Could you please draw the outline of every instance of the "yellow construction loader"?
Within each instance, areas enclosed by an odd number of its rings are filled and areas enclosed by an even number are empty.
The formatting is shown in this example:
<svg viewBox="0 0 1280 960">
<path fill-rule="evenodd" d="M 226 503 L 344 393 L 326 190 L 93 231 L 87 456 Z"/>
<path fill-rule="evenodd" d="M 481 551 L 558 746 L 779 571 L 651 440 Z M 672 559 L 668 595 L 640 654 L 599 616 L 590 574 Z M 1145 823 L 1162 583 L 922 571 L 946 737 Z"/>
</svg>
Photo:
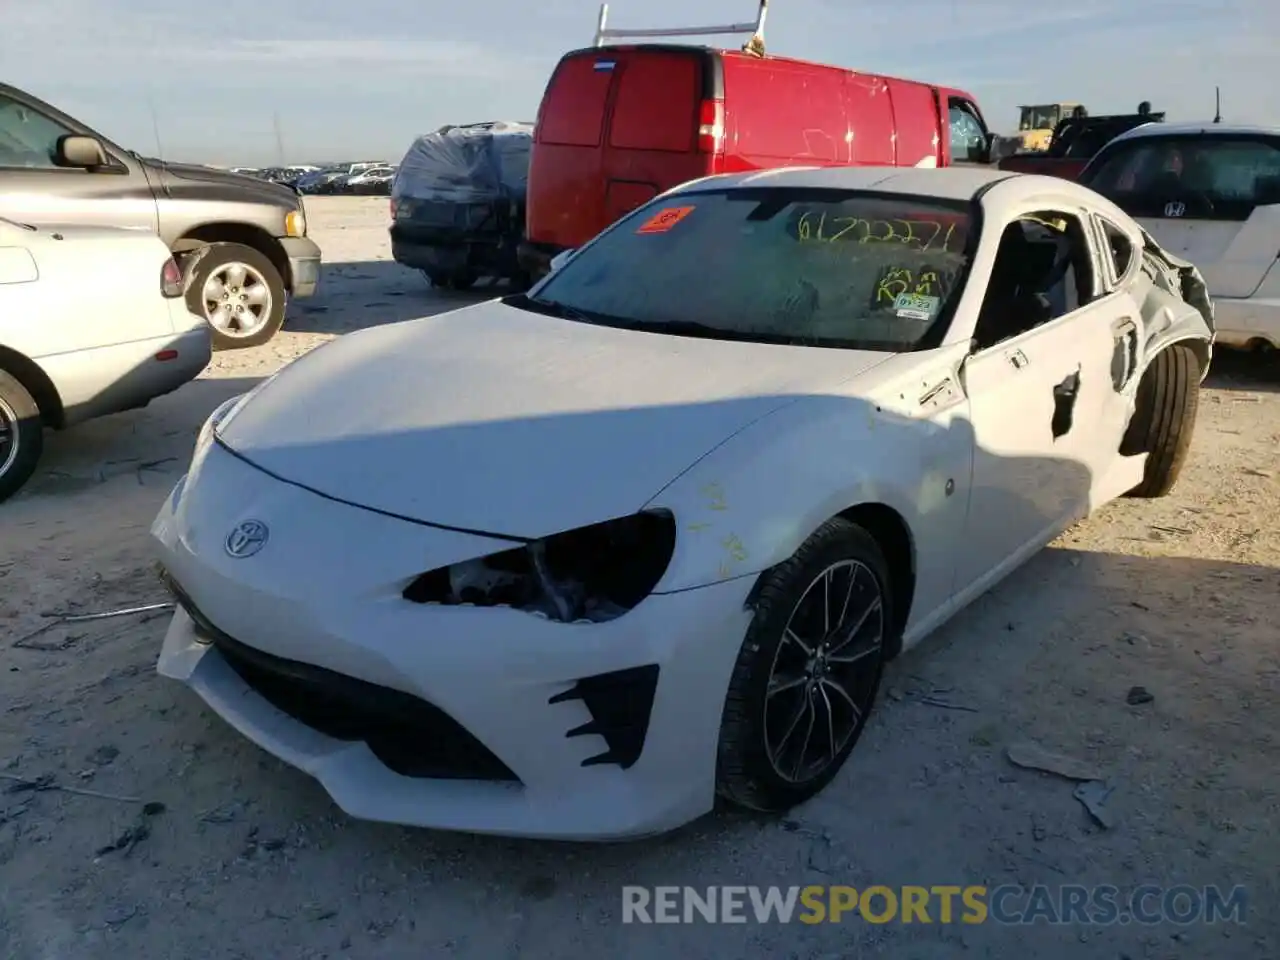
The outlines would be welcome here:
<svg viewBox="0 0 1280 960">
<path fill-rule="evenodd" d="M 1021 142 L 1021 150 L 1025 152 L 1039 152 L 1047 149 L 1053 132 L 1061 120 L 1075 116 L 1087 116 L 1087 111 L 1082 104 L 1065 102 L 1043 105 L 1020 106 L 1020 119 L 1018 137 Z"/>
</svg>

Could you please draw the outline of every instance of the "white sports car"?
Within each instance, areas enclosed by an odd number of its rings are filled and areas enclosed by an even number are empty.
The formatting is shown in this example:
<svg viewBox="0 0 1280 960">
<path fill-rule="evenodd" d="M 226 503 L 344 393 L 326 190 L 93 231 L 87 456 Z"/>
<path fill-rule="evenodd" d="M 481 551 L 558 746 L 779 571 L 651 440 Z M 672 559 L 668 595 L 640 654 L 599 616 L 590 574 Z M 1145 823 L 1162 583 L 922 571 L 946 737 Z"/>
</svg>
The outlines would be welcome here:
<svg viewBox="0 0 1280 960">
<path fill-rule="evenodd" d="M 629 838 L 668 830 L 711 810 L 716 793 L 751 808 L 778 812 L 812 796 L 836 775 L 865 726 L 885 662 L 929 633 L 1094 507 L 1127 492 L 1156 497 L 1169 490 L 1186 455 L 1212 341 L 1212 308 L 1196 269 L 1163 253 L 1125 213 L 1095 193 L 1064 180 L 969 169 L 930 170 L 792 169 L 712 178 L 679 187 L 608 228 L 527 294 L 342 337 L 214 412 L 180 481 L 153 525 L 166 578 L 180 601 L 159 660 L 159 673 L 183 681 L 247 738 L 318 779 L 341 807 L 356 817 L 464 831 L 577 839 Z"/>
</svg>

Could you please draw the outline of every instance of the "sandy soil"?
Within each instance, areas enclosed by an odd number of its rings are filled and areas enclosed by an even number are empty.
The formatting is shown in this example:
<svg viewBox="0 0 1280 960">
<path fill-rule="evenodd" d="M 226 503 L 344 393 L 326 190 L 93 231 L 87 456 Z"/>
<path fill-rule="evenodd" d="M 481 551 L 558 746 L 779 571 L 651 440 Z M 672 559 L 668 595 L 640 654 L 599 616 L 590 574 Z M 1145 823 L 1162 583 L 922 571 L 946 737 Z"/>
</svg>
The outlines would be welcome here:
<svg viewBox="0 0 1280 960">
<path fill-rule="evenodd" d="M 287 330 L 268 347 L 219 356 L 201 380 L 147 408 L 53 437 L 38 479 L 0 512 L 0 775 L 0 909 L 0 958 L 285 958 L 530 957 L 835 958 L 856 956 L 1060 958 L 1280 958 L 1280 924 L 1270 909 L 1280 891 L 1276 729 L 1280 726 L 1280 483 L 1280 365 L 1223 356 L 1205 397 L 1188 474 L 1166 501 L 1115 503 L 1075 529 L 891 670 L 882 706 L 835 785 L 784 823 L 719 813 L 659 841 L 592 847 L 482 839 L 392 828 L 347 820 L 312 781 L 262 753 L 202 708 L 194 695 L 152 673 L 165 621 L 135 617 L 65 626 L 18 644 L 51 613 L 97 612 L 164 599 L 149 569 L 148 524 L 186 462 L 197 428 L 214 404 L 344 330 L 439 312 L 461 302 L 433 294 L 420 277 L 389 262 L 384 200 L 332 199 L 311 203 L 311 224 L 327 258 L 322 296 L 293 304 Z M 909 925 L 623 926 L 619 896 L 622 885 L 1135 883 L 1248 885 L 1251 908 L 1248 926 L 977 927 Z M 1066 781 L 1010 766 L 1003 748 L 1026 738 L 1101 766 L 1117 786 L 1113 829 L 1094 825 Z M 27 791 L 12 777 L 50 777 L 59 785 L 164 804 L 130 849 L 100 852 L 142 822 L 139 804 L 54 790 Z M 1126 705 L 1131 686 L 1150 690 L 1152 703 Z"/>
</svg>

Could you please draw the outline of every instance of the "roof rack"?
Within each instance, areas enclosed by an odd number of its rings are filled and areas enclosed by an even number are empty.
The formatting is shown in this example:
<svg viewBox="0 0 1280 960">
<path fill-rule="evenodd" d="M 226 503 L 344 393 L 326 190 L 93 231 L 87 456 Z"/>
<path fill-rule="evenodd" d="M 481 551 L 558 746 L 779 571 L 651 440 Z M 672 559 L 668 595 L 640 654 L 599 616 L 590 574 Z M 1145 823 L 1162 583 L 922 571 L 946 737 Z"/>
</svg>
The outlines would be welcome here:
<svg viewBox="0 0 1280 960">
<path fill-rule="evenodd" d="M 600 8 L 594 46 L 601 47 L 611 40 L 624 39 L 725 35 L 748 35 L 749 39 L 743 46 L 743 51 L 761 56 L 764 52 L 764 32 L 768 0 L 759 0 L 759 8 L 755 21 L 730 24 L 656 29 L 616 29 L 607 27 L 608 3 L 603 3 Z"/>
</svg>

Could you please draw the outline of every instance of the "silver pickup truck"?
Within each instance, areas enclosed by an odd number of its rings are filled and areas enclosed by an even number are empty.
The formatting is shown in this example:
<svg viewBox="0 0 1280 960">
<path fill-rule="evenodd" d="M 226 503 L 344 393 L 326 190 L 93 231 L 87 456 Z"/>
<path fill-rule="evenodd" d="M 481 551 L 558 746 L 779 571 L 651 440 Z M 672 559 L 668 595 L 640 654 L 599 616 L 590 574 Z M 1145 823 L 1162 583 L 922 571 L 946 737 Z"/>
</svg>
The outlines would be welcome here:
<svg viewBox="0 0 1280 960">
<path fill-rule="evenodd" d="M 73 118 L 19 89 L 0 83 L 0 214 L 31 224 L 109 226 L 148 230 L 159 235 L 183 267 L 189 310 L 209 321 L 214 350 L 254 346 L 270 340 L 283 324 L 287 297 L 309 297 L 318 287 L 321 249 L 308 236 L 301 198 L 290 188 L 211 168 L 148 159 L 120 147 Z"/>
</svg>

